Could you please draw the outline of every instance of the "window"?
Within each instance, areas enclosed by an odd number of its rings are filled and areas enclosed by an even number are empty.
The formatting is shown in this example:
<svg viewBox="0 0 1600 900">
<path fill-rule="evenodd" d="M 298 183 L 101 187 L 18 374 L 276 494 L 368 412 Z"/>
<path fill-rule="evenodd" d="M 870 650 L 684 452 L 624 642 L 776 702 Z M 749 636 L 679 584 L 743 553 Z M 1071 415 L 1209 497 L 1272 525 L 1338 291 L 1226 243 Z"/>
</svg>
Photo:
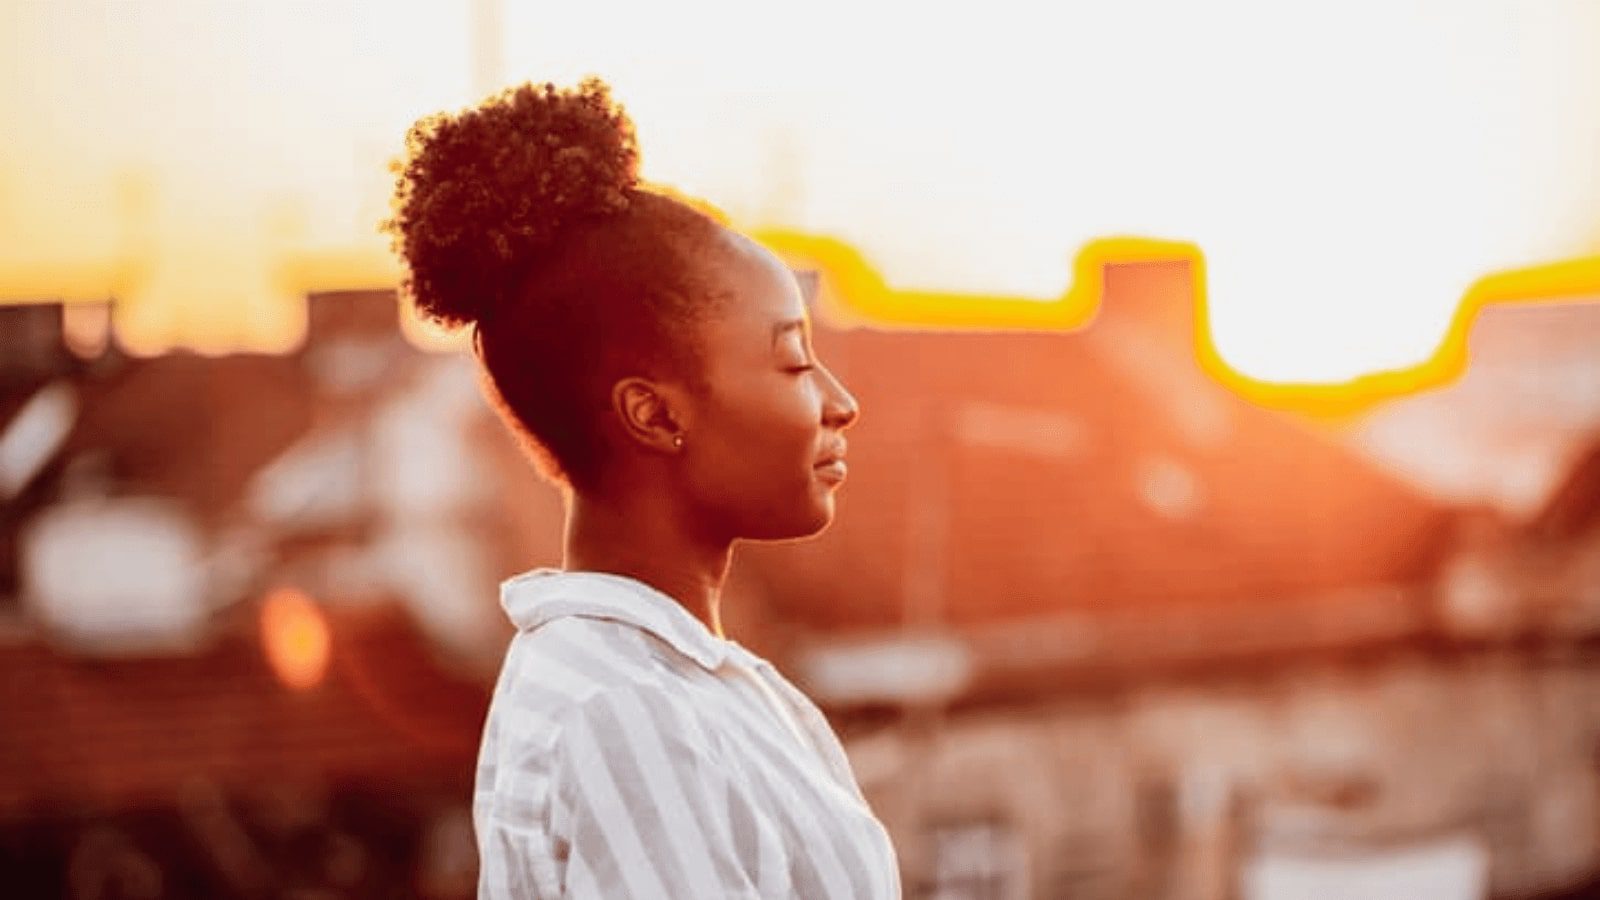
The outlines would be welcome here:
<svg viewBox="0 0 1600 900">
<path fill-rule="evenodd" d="M 919 895 L 926 900 L 1022 900 L 1028 896 L 1027 861 L 1025 848 L 1021 836 L 1007 823 L 996 820 L 972 820 L 936 825 L 927 831 L 931 865 Z"/>
</svg>

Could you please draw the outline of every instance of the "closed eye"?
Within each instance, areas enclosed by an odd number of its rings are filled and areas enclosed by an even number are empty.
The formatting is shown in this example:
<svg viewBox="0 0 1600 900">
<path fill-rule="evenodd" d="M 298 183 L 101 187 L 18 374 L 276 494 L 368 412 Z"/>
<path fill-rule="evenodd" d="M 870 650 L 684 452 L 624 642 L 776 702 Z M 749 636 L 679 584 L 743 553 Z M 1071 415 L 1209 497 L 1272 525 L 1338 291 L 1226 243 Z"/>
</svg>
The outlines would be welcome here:
<svg viewBox="0 0 1600 900">
<path fill-rule="evenodd" d="M 810 364 L 801 366 L 788 368 L 787 371 L 793 374 L 798 374 L 812 370 L 816 367 Z"/>
</svg>

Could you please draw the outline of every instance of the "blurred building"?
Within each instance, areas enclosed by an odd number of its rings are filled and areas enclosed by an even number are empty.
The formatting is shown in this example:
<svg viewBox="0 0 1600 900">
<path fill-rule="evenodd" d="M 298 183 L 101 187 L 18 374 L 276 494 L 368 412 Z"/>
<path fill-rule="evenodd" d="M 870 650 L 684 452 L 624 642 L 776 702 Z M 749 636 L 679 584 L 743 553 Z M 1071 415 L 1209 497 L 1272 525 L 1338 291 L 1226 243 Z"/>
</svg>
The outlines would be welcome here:
<svg viewBox="0 0 1600 900">
<path fill-rule="evenodd" d="M 1182 264 L 1112 266 L 1101 311 L 1083 330 L 1061 334 L 926 334 L 864 330 L 818 334 L 819 351 L 860 399 L 865 415 L 850 433 L 852 474 L 834 527 L 813 543 L 741 549 L 739 609 L 846 733 L 857 771 L 902 848 L 909 897 L 1529 896 L 1586 883 L 1600 867 L 1600 681 L 1591 644 L 1599 611 L 1595 479 L 1576 440 L 1527 522 L 1422 486 L 1314 427 L 1241 401 L 1197 364 L 1193 292 Z M 1562 365 L 1522 380 L 1584 391 Z M 1530 349 L 1518 365 L 1536 370 L 1544 360 Z"/>
<path fill-rule="evenodd" d="M 1525 519 L 1539 512 L 1587 448 L 1600 438 L 1600 298 L 1554 302 L 1522 302 L 1488 305 L 1478 312 L 1467 335 L 1468 367 L 1453 381 L 1387 403 L 1362 419 L 1352 436 L 1357 446 L 1392 471 L 1434 496 L 1455 504 L 1490 506 L 1515 519 Z"/>
<path fill-rule="evenodd" d="M 103 366 L 35 349 L 7 360 L 30 360 L 8 384 L 0 441 L 28 465 L 13 464 L 7 560 L 11 606 L 75 642 L 195 641 L 208 614 L 279 584 L 293 585 L 325 600 L 347 603 L 394 597 L 406 603 L 430 633 L 469 664 L 498 647 L 505 625 L 491 598 L 504 569 L 503 511 L 497 499 L 495 434 L 466 358 L 419 351 L 402 337 L 392 291 L 315 294 L 308 301 L 308 340 L 293 355 L 237 354 L 212 358 L 184 351 Z M 31 322 L 59 320 L 60 304 L 0 308 L 0 312 Z M 63 346 L 59 329 L 6 330 L 27 345 Z M 143 592 L 139 605 L 119 599 L 129 591 Z M 104 565 L 82 567 L 86 554 Z"/>
<path fill-rule="evenodd" d="M 52 500 L 52 470 L 60 464 L 61 450 L 76 417 L 80 403 L 76 384 L 87 377 L 117 370 L 122 360 L 115 348 L 103 349 L 90 361 L 79 357 L 70 350 L 66 307 L 59 303 L 0 306 L 0 547 L 0 607 L 15 605 L 19 589 L 19 547 L 17 543 L 21 523 Z M 99 314 L 109 321 L 109 305 L 99 305 Z"/>
<path fill-rule="evenodd" d="M 812 542 L 740 546 L 722 613 L 729 632 L 773 660 L 826 708 L 901 852 L 908 897 L 1187 898 L 1318 896 L 1529 896 L 1582 884 L 1600 868 L 1600 719 L 1594 650 L 1600 603 L 1600 447 L 1585 424 L 1529 425 L 1583 391 L 1581 327 L 1562 317 L 1546 355 L 1530 325 L 1496 376 L 1542 395 L 1473 388 L 1478 359 L 1457 387 L 1383 406 L 1367 426 L 1426 467 L 1472 415 L 1502 424 L 1464 432 L 1464 458 L 1523 435 L 1561 444 L 1537 489 L 1509 507 L 1492 486 L 1448 491 L 1379 452 L 1239 399 L 1197 364 L 1191 275 L 1182 263 L 1110 266 L 1098 316 L 1075 333 L 941 333 L 816 327 L 817 349 L 863 403 L 836 523 Z M 0 576 L 7 719 L 28 723 L 0 737 L 0 776 L 19 799 L 0 806 L 0 853 L 42 877 L 116 878 L 132 895 L 156 882 L 178 896 L 244 895 L 281 853 L 307 860 L 294 883 L 366 896 L 390 884 L 456 897 L 466 884 L 468 753 L 509 628 L 494 602 L 500 578 L 560 559 L 561 506 L 481 399 L 467 356 L 419 352 L 402 338 L 392 291 L 313 294 L 305 345 L 293 355 L 123 357 L 111 338 L 85 353 L 60 306 L 0 307 Z M 1456 467 L 1504 480 L 1511 460 Z"/>
<path fill-rule="evenodd" d="M 485 693 L 480 683 L 439 665 L 433 645 L 401 607 L 333 607 L 325 618 L 330 642 L 314 685 L 292 689 L 265 654 L 256 604 L 248 604 L 214 626 L 203 645 L 182 653 L 105 656 L 76 652 L 37 636 L 0 642 L 0 720 L 7 723 L 0 745 L 0 862 L 9 896 L 198 898 L 312 896 L 472 896 L 476 863 L 466 808 Z"/>
<path fill-rule="evenodd" d="M 1109 266 L 1103 306 L 1088 326 L 1071 333 L 929 333 L 862 330 L 818 333 L 818 350 L 861 401 L 865 414 L 850 432 L 852 479 L 840 498 L 842 515 L 821 539 L 796 546 L 749 548 L 760 560 L 769 612 L 803 629 L 862 632 L 928 624 L 986 626 L 1046 617 L 1150 614 L 1186 607 L 1199 616 L 1248 606 L 1253 617 L 1332 593 L 1391 590 L 1425 581 L 1448 552 L 1454 512 L 1294 418 L 1248 404 L 1208 375 L 1195 359 L 1196 325 L 1186 264 Z"/>
<path fill-rule="evenodd" d="M 332 890 L 340 896 L 470 896 L 476 876 L 468 810 L 472 765 L 487 695 L 484 673 L 508 630 L 492 599 L 503 565 L 486 558 L 503 532 L 482 478 L 486 416 L 465 360 L 423 353 L 402 340 L 393 292 L 355 292 L 309 297 L 307 342 L 296 355 L 124 357 L 112 338 L 89 355 L 70 347 L 61 304 L 0 307 L 0 471 L 7 494 L 4 518 L 0 720 L 11 723 L 0 736 L 0 868 L 30 896 L 249 897 Z"/>
</svg>

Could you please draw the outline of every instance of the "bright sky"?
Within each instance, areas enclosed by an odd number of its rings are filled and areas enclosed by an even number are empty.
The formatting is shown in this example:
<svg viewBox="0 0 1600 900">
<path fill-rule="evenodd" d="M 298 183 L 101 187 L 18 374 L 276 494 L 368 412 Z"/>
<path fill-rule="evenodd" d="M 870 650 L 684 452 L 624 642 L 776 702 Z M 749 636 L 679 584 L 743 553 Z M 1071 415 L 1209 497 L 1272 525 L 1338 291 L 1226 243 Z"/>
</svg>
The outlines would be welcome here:
<svg viewBox="0 0 1600 900">
<path fill-rule="evenodd" d="M 895 286 L 1054 298 L 1066 290 L 1073 253 L 1096 236 L 1133 235 L 1196 241 L 1207 256 L 1213 336 L 1225 360 L 1257 379 L 1330 380 L 1418 363 L 1432 352 L 1467 284 L 1494 271 L 1600 252 L 1600 3 L 1580 0 L 1341 0 L 1321 5 L 1244 0 L 1048 4 L 1011 0 L 972 5 L 816 0 L 805 5 L 651 0 L 632 4 L 499 2 L 501 82 L 605 76 L 638 123 L 647 176 L 708 197 L 744 224 L 785 225 L 839 236 L 858 246 Z M 415 117 L 476 99 L 470 5 L 348 1 L 119 2 L 7 0 L 0 10 L 0 295 L 123 296 L 118 327 L 134 350 L 288 348 L 300 337 L 282 261 L 311 252 L 382 261 L 387 247 L 375 230 L 393 182 L 385 167 Z"/>
</svg>

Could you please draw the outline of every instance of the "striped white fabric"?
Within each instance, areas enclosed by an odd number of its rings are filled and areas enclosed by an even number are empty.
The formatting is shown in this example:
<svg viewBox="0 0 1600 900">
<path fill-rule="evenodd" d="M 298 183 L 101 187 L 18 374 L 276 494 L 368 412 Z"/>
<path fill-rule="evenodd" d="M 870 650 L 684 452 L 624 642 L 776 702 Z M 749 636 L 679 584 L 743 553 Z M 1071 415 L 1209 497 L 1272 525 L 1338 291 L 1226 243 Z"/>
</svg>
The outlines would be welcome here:
<svg viewBox="0 0 1600 900">
<path fill-rule="evenodd" d="M 625 575 L 537 568 L 501 583 L 501 604 L 519 629 L 508 649 L 489 710 L 477 770 L 473 812 L 480 861 L 479 900 L 571 897 L 649 900 L 741 898 L 898 900 L 902 896 L 896 856 L 887 833 L 868 806 L 833 731 L 816 707 L 767 662 L 731 640 L 719 639 L 671 597 Z"/>
</svg>

